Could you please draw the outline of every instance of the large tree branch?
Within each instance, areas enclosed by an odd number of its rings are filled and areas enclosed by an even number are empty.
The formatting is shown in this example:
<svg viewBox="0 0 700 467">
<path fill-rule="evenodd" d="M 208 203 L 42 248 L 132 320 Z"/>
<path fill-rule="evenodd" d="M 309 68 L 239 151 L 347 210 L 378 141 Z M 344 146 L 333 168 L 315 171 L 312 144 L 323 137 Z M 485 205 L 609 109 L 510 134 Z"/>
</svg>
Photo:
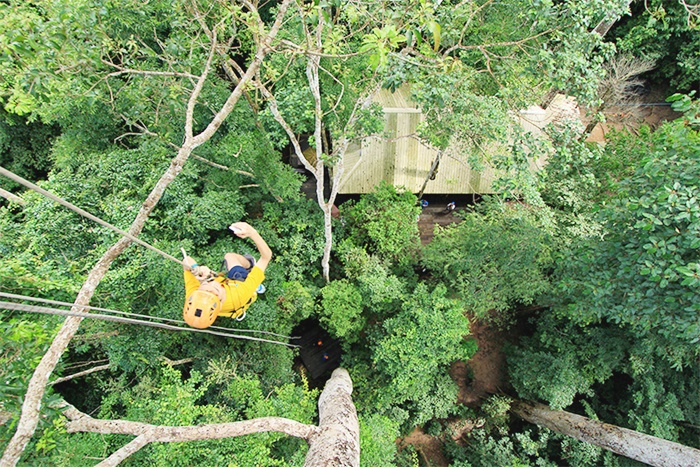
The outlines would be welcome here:
<svg viewBox="0 0 700 467">
<path fill-rule="evenodd" d="M 356 410 L 351 396 L 353 388 L 352 381 L 347 371 L 341 368 L 334 370 L 319 399 L 319 425 L 318 430 L 312 433 L 309 439 L 309 450 L 306 457 L 304 467 L 358 467 L 360 460 L 359 424 Z"/>
<path fill-rule="evenodd" d="M 10 192 L 3 189 L 0 189 L 0 196 L 1 196 L 12 202 L 16 203 L 20 205 L 24 205 L 25 203 L 24 199 Z"/>
<path fill-rule="evenodd" d="M 700 465 L 700 450 L 639 432 L 595 420 L 565 411 L 552 410 L 548 407 L 542 404 L 517 401 L 511 405 L 511 410 L 520 417 L 532 423 L 545 427 L 554 431 L 600 447 L 618 454 L 653 466 L 666 467 L 690 467 Z"/>
<path fill-rule="evenodd" d="M 258 46 L 258 50 L 246 73 L 214 118 L 204 131 L 196 136 L 186 138 L 184 143 L 166 171 L 156 184 L 139 211 L 128 232 L 134 238 L 140 234 L 148 217 L 168 186 L 180 172 L 184 164 L 194 149 L 210 139 L 233 109 L 248 81 L 254 76 L 270 48 L 270 44 L 280 29 L 282 21 L 291 0 L 284 0 L 280 6 L 276 20 L 269 33 Z M 38 422 L 43 394 L 49 378 L 62 354 L 77 331 L 83 318 L 79 317 L 68 317 L 58 332 L 51 345 L 37 366 L 29 382 L 16 432 L 8 444 L 0 462 L 0 467 L 8 467 L 16 464 L 34 433 Z M 78 313 L 86 312 L 83 306 L 88 305 L 96 289 L 113 261 L 131 244 L 131 240 L 123 237 L 107 250 L 92 269 L 77 296 L 71 311 Z M 188 114 L 192 110 L 188 104 Z"/>
<path fill-rule="evenodd" d="M 150 433 L 146 433 L 139 435 L 131 441 L 113 453 L 103 461 L 99 463 L 96 467 L 115 467 L 130 456 L 138 451 L 150 443 L 154 441 L 150 435 Z"/>
<path fill-rule="evenodd" d="M 278 417 L 265 417 L 244 421 L 193 426 L 161 426 L 138 422 L 123 420 L 107 420 L 95 419 L 72 407 L 64 412 L 70 420 L 66 425 L 67 433 L 88 432 L 107 434 L 116 434 L 140 436 L 146 433 L 151 442 L 180 442 L 229 438 L 255 433 L 275 431 L 299 438 L 308 439 L 317 432 L 318 428 L 312 425 L 308 425 L 289 419 Z"/>
<path fill-rule="evenodd" d="M 103 467 L 116 465 L 151 442 L 179 442 L 220 439 L 264 432 L 277 432 L 309 441 L 309 448 L 304 467 L 359 467 L 360 452 L 358 416 L 351 395 L 354 386 L 346 369 L 338 368 L 332 374 L 319 399 L 319 426 L 308 425 L 289 419 L 278 417 L 266 417 L 244 421 L 194 426 L 158 426 L 145 423 L 122 420 L 105 420 L 95 419 L 80 411 L 70 404 L 64 403 L 64 414 L 69 420 L 66 426 L 67 433 L 84 432 L 130 435 L 137 436 L 132 441 L 115 452 L 98 465 Z"/>
</svg>

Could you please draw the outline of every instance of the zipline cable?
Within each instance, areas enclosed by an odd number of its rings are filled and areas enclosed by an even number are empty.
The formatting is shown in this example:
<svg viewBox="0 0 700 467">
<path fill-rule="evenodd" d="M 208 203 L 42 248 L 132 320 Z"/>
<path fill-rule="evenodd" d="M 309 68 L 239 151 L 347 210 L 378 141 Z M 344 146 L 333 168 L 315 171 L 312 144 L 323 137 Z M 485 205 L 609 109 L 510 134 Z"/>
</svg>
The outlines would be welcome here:
<svg viewBox="0 0 700 467">
<path fill-rule="evenodd" d="M 211 331 L 205 329 L 185 328 L 166 324 L 143 321 L 134 319 L 93 313 L 83 313 L 57 309 L 53 308 L 7 302 L 0 301 L 0 308 L 9 310 L 22 311 L 65 316 L 75 316 L 83 318 L 91 318 L 122 323 L 143 325 L 153 327 L 175 331 L 198 332 L 230 338 L 263 342 L 286 346 L 292 348 L 300 348 L 300 346 L 277 341 L 247 336 Z"/>
<path fill-rule="evenodd" d="M 168 259 L 177 263 L 185 267 L 189 268 L 190 266 L 170 255 L 156 248 L 134 236 L 108 223 L 61 198 L 47 191 L 0 166 L 0 174 L 37 192 L 52 200 L 97 223 L 153 251 Z"/>
<path fill-rule="evenodd" d="M 119 311 L 115 310 L 97 307 L 82 305 L 81 308 L 117 314 L 127 316 L 131 316 L 180 324 L 187 324 L 183 321 L 147 315 Z M 73 307 L 74 303 L 38 298 L 27 296 L 0 292 L 0 297 L 21 300 L 32 301 L 36 302 L 62 306 Z M 287 339 L 301 339 L 297 336 L 287 336 L 266 331 L 245 329 L 233 329 L 235 332 L 250 333 L 256 333 L 270 335 Z M 216 329 L 226 331 L 231 331 L 232 329 L 218 326 L 211 326 L 206 329 Z"/>
<path fill-rule="evenodd" d="M 176 263 L 185 267 L 191 269 L 190 265 L 154 247 L 142 240 L 110 224 L 80 208 L 19 176 L 8 170 L 0 166 L 0 174 L 64 206 L 88 219 L 92 220 L 97 223 L 127 238 L 132 241 L 145 247 Z M 166 329 L 172 328 L 174 330 L 186 330 L 178 327 L 149 322 L 148 325 L 156 327 L 160 327 L 167 326 Z M 198 332 L 205 332 L 217 335 L 225 335 L 214 331 L 207 331 L 195 329 L 187 329 Z M 240 336 L 245 339 L 265 341 L 267 340 Z M 285 344 L 273 341 L 266 341 L 294 347 L 299 347 L 289 344 Z M 82 313 L 77 316 L 83 316 L 86 314 Z M 85 308 L 92 308 L 87 306 L 82 306 Z M 69 313 L 65 315 L 71 316 Z"/>
</svg>

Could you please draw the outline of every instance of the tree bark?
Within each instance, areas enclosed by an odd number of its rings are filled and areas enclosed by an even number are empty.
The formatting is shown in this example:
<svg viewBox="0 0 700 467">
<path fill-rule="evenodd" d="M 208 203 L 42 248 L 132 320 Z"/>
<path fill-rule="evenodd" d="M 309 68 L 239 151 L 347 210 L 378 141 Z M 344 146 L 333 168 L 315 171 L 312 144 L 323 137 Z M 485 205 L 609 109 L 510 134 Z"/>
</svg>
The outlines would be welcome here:
<svg viewBox="0 0 700 467">
<path fill-rule="evenodd" d="M 25 203 L 24 199 L 10 192 L 0 188 L 0 196 L 4 197 L 5 198 L 9 201 L 16 203 L 23 206 Z"/>
<path fill-rule="evenodd" d="M 360 458 L 359 423 L 356 410 L 352 400 L 352 382 L 346 369 L 339 368 L 334 371 L 319 398 L 319 426 L 308 425 L 289 419 L 278 417 L 265 417 L 244 421 L 194 426 L 160 426 L 125 420 L 102 420 L 93 418 L 64 402 L 64 414 L 69 420 L 66 426 L 67 433 L 86 432 L 131 435 L 136 437 L 101 462 L 100 467 L 115 466 L 151 442 L 179 442 L 218 439 L 241 436 L 254 433 L 275 431 L 307 440 L 309 447 L 304 467 L 358 467 Z"/>
<path fill-rule="evenodd" d="M 319 428 L 309 439 L 309 450 L 306 457 L 304 467 L 358 467 L 360 460 L 359 424 L 356 410 L 352 400 L 352 382 L 347 371 L 339 367 L 332 374 L 331 378 L 327 383 L 319 399 Z"/>
<path fill-rule="evenodd" d="M 654 466 L 681 467 L 691 467 L 700 465 L 700 450 L 632 430 L 605 423 L 565 411 L 555 411 L 542 404 L 517 401 L 511 405 L 512 412 L 529 422 L 545 427 L 554 431 L 597 446 L 623 456 Z"/>
<path fill-rule="evenodd" d="M 140 234 L 150 214 L 168 186 L 180 172 L 193 150 L 210 139 L 233 109 L 248 83 L 255 75 L 266 55 L 271 51 L 269 46 L 281 27 L 283 18 L 291 0 L 284 0 L 279 8 L 276 20 L 269 32 L 258 45 L 258 49 L 246 73 L 204 130 L 195 136 L 192 131 L 194 116 L 194 108 L 209 71 L 209 67 L 216 44 L 212 39 L 212 49 L 205 68 L 196 85 L 189 99 L 185 121 L 185 141 L 168 168 L 158 181 L 141 207 L 128 232 L 131 236 L 136 237 Z M 42 398 L 49 378 L 62 354 L 77 331 L 83 317 L 68 317 L 47 351 L 36 368 L 29 382 L 16 432 L 8 444 L 0 462 L 0 467 L 10 467 L 16 464 L 34 433 L 39 419 Z M 112 263 L 132 242 L 126 238 L 122 238 L 105 252 L 92 269 L 77 296 L 71 311 L 76 312 L 86 312 L 83 306 L 88 305 L 96 289 Z"/>
<path fill-rule="evenodd" d="M 439 149 L 436 158 L 433 162 L 426 178 L 417 196 L 419 200 L 422 198 L 425 189 L 428 183 L 437 171 L 439 166 L 440 160 L 443 153 L 443 149 Z"/>
</svg>

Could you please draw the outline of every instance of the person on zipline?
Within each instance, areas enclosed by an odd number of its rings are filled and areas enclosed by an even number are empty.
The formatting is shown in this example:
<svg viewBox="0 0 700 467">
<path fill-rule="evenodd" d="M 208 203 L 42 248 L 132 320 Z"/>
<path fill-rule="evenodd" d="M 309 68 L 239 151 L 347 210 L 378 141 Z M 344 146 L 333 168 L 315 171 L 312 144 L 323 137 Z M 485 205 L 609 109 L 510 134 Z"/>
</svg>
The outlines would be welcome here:
<svg viewBox="0 0 700 467">
<path fill-rule="evenodd" d="M 263 293 L 265 289 L 262 283 L 265 277 L 264 272 L 272 257 L 272 251 L 256 229 L 245 222 L 236 222 L 229 227 L 239 238 L 252 238 L 260 254 L 260 259 L 256 261 L 252 256 L 226 252 L 221 269 L 226 273 L 217 275 L 206 266 L 199 266 L 193 258 L 185 255 L 184 262 L 190 267 L 183 267 L 184 273 L 186 296 L 183 314 L 185 322 L 192 327 L 202 329 L 210 327 L 218 316 L 230 317 L 241 321 L 244 317 L 248 308 L 256 299 L 258 293 Z"/>
</svg>

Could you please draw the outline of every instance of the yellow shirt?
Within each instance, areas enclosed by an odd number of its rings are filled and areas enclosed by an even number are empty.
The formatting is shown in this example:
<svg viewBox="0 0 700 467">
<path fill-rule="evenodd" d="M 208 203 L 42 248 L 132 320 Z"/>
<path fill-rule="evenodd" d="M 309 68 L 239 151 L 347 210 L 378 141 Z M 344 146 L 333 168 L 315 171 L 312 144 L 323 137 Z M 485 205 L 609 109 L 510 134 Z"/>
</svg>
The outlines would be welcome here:
<svg viewBox="0 0 700 467">
<path fill-rule="evenodd" d="M 235 281 L 226 277 L 218 277 L 214 279 L 223 286 L 226 294 L 226 298 L 223 303 L 219 316 L 223 316 L 235 318 L 241 315 L 257 298 L 256 290 L 260 284 L 264 281 L 265 276 L 263 271 L 259 267 L 254 266 L 249 273 L 245 281 Z M 200 283 L 196 278 L 189 270 L 185 270 L 184 274 L 186 293 L 186 300 L 193 292 L 199 288 Z"/>
</svg>

